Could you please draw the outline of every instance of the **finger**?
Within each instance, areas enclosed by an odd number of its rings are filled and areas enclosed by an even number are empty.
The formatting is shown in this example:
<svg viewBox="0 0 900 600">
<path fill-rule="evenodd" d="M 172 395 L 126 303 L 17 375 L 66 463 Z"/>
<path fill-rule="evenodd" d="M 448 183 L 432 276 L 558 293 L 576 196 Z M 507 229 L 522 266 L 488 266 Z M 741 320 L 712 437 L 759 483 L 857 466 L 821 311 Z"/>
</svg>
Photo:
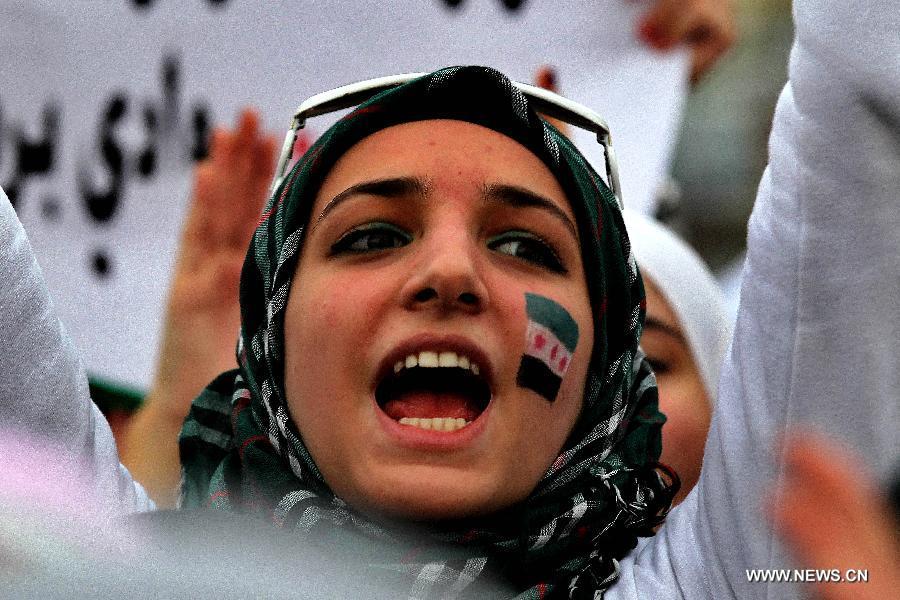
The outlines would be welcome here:
<svg viewBox="0 0 900 600">
<path fill-rule="evenodd" d="M 248 173 L 236 168 L 233 160 L 226 164 L 216 165 L 201 165 L 196 168 L 194 199 L 185 227 L 183 242 L 185 252 L 196 251 L 201 256 L 216 252 L 221 248 L 245 244 L 243 221 L 252 220 L 252 215 L 243 214 L 243 203 L 251 186 Z"/>
<path fill-rule="evenodd" d="M 731 20 L 712 26 L 704 26 L 688 34 L 688 42 L 692 49 L 691 78 L 691 83 L 696 84 L 737 41 L 737 29 L 735 23 Z"/>
<path fill-rule="evenodd" d="M 235 133 L 226 128 L 219 126 L 214 131 L 213 145 L 211 145 L 208 158 L 208 162 L 220 168 L 230 163 L 235 147 Z"/>
<path fill-rule="evenodd" d="M 662 35 L 661 39 L 666 49 L 679 45 L 693 45 L 705 43 L 712 34 L 712 29 L 702 13 L 685 11 L 679 13 L 668 23 L 666 28 L 662 29 Z"/>
<path fill-rule="evenodd" d="M 264 135 L 257 141 L 254 153 L 254 159 L 252 167 L 255 178 L 260 181 L 264 182 L 267 186 L 274 176 L 274 174 L 279 146 L 277 137 L 273 135 Z"/>
<path fill-rule="evenodd" d="M 235 182 L 229 215 L 230 230 L 228 234 L 228 244 L 235 247 L 246 247 L 256 226 L 258 216 L 261 212 L 267 198 L 269 189 L 274 173 L 277 143 L 276 138 L 271 135 L 264 135 L 257 139 L 248 155 L 249 161 L 247 170 L 240 172 L 241 180 Z"/>
<path fill-rule="evenodd" d="M 711 45 L 698 45 L 693 48 L 692 53 L 690 76 L 690 81 L 691 85 L 697 85 L 710 70 L 724 52 L 724 50 Z"/>
<path fill-rule="evenodd" d="M 207 218 L 215 234 L 215 241 L 227 245 L 244 244 L 244 229 L 243 220 L 251 218 L 256 211 L 259 184 L 255 183 L 258 176 L 256 172 L 258 161 L 257 154 L 261 151 L 268 152 L 267 147 L 260 151 L 260 144 L 266 136 L 260 136 L 260 119 L 257 111 L 251 108 L 243 108 L 239 116 L 235 131 L 231 134 L 226 151 L 218 154 L 214 173 L 209 177 L 217 179 L 208 188 L 208 200 L 205 204 L 208 213 Z M 249 213 L 246 209 L 248 195 L 251 199 Z"/>
<path fill-rule="evenodd" d="M 231 175 L 243 177 L 248 177 L 252 170 L 254 152 L 260 136 L 260 121 L 258 113 L 250 108 L 244 108 L 240 113 L 234 134 L 234 145 L 231 153 L 228 158 L 228 168 Z"/>
<path fill-rule="evenodd" d="M 195 169 L 189 209 L 186 217 L 182 234 L 182 254 L 196 244 L 201 243 L 211 234 L 211 225 L 209 221 L 210 207 L 215 201 L 218 184 L 216 177 L 217 169 L 211 158 L 198 164 Z"/>
<path fill-rule="evenodd" d="M 678 22 L 684 20 L 693 11 L 693 7 L 682 3 L 677 0 L 658 0 L 644 15 L 639 21 L 637 31 L 639 38 L 656 50 L 663 50 L 671 48 L 679 38 L 675 34 L 673 30 Z"/>
<path fill-rule="evenodd" d="M 241 111 L 238 119 L 238 123 L 236 133 L 236 138 L 241 145 L 252 145 L 259 133 L 260 123 L 260 119 L 256 110 L 250 107 L 244 107 Z"/>
<path fill-rule="evenodd" d="M 229 135 L 226 129 L 216 125 L 210 134 L 207 157 L 203 160 L 206 161 L 213 160 L 214 157 L 222 153 L 223 149 L 223 146 L 226 142 L 225 138 Z"/>
<path fill-rule="evenodd" d="M 274 177 L 277 158 L 278 140 L 274 135 L 267 135 L 258 141 L 253 164 L 254 187 L 256 191 L 254 196 L 255 202 L 251 203 L 251 216 L 256 216 L 261 210 L 268 196 L 270 186 Z"/>
</svg>

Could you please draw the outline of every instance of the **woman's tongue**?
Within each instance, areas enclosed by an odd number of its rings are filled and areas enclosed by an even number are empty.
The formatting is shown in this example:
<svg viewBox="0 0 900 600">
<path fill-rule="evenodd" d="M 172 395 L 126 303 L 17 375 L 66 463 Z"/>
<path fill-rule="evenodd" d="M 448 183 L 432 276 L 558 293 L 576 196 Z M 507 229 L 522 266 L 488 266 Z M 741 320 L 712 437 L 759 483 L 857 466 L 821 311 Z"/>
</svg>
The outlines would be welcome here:
<svg viewBox="0 0 900 600">
<path fill-rule="evenodd" d="M 403 393 L 385 403 L 383 409 L 386 414 L 396 421 L 402 418 L 434 418 L 438 417 L 461 418 L 472 422 L 481 412 L 472 400 L 463 394 L 451 392 L 439 392 L 424 390 L 416 390 Z"/>
</svg>

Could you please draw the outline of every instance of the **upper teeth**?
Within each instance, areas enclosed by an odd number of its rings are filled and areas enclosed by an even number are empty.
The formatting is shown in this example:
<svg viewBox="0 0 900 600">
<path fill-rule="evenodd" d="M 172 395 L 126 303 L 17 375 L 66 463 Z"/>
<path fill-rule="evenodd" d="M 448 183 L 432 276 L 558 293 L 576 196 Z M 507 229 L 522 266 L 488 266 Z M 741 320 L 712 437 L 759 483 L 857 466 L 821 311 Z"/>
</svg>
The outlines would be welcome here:
<svg viewBox="0 0 900 600">
<path fill-rule="evenodd" d="M 399 424 L 421 428 L 421 429 L 451 432 L 467 426 L 469 422 L 462 418 L 454 418 L 450 417 L 440 418 L 416 418 L 404 417 L 399 419 Z"/>
<path fill-rule="evenodd" d="M 398 360 L 393 367 L 396 374 L 405 368 L 420 367 L 426 368 L 445 367 L 456 367 L 470 370 L 473 374 L 478 375 L 480 371 L 479 366 L 466 356 L 457 354 L 456 352 L 448 351 L 434 352 L 436 351 L 423 351 L 416 354 L 409 354 L 402 360 Z"/>
</svg>

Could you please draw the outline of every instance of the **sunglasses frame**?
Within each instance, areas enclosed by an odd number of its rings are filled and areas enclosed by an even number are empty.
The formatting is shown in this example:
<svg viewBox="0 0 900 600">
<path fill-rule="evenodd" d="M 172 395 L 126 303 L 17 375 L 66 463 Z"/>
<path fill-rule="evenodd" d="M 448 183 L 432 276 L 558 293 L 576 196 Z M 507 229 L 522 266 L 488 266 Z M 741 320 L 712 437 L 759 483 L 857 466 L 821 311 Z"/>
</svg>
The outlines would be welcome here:
<svg viewBox="0 0 900 600">
<path fill-rule="evenodd" d="M 408 73 L 376 78 L 346 85 L 313 95 L 299 105 L 294 114 L 283 144 L 270 194 L 274 193 L 284 180 L 298 132 L 305 127 L 307 119 L 354 107 L 383 91 L 396 87 L 423 76 L 428 73 Z M 535 110 L 544 115 L 594 133 L 604 150 L 605 165 L 608 185 L 616 197 L 620 210 L 623 205 L 617 162 L 613 151 L 610 131 L 606 122 L 599 114 L 583 105 L 540 87 L 513 81 L 514 85 L 528 98 Z"/>
</svg>

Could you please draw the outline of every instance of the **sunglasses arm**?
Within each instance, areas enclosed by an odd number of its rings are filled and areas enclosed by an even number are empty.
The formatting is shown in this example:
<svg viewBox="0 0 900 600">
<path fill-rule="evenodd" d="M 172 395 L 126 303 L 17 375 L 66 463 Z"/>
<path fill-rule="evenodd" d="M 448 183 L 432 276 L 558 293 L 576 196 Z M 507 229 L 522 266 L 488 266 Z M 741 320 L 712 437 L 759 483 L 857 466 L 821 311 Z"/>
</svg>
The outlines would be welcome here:
<svg viewBox="0 0 900 600">
<path fill-rule="evenodd" d="M 292 157 L 297 132 L 304 127 L 307 119 L 313 117 L 353 107 L 384 91 L 426 75 L 425 73 L 409 73 L 378 78 L 343 86 L 314 95 L 303 102 L 296 110 L 283 144 L 270 194 L 274 193 L 283 181 L 289 161 Z M 613 192 L 621 209 L 623 205 L 617 165 L 611 142 L 610 131 L 605 121 L 595 112 L 582 105 L 543 88 L 518 82 L 513 83 L 527 97 L 538 112 L 594 133 L 603 147 L 608 186 Z"/>
</svg>

